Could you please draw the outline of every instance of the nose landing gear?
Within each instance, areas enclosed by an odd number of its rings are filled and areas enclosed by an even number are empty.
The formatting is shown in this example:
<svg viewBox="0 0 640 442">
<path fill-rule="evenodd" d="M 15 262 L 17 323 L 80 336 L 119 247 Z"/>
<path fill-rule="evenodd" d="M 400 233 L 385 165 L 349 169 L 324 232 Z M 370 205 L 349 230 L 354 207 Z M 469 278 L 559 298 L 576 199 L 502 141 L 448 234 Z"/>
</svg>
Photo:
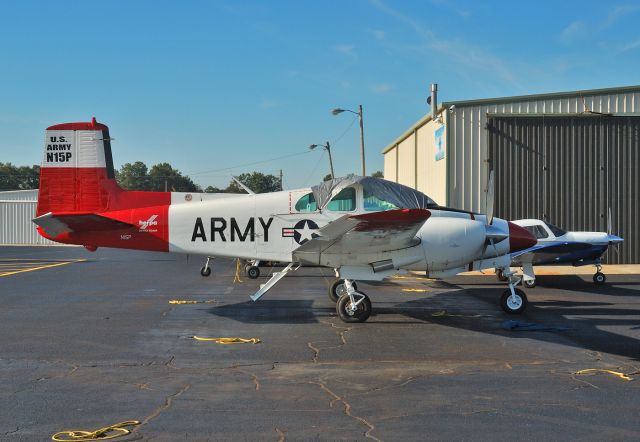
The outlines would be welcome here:
<svg viewBox="0 0 640 442">
<path fill-rule="evenodd" d="M 593 275 L 593 280 L 595 284 L 600 285 L 604 284 L 606 281 L 606 275 L 601 271 L 602 267 L 600 263 L 596 263 L 596 268 L 597 272 Z"/>
<path fill-rule="evenodd" d="M 210 264 L 214 259 L 214 257 L 210 256 L 208 256 L 206 260 L 205 264 L 200 270 L 200 272 L 201 276 L 206 277 L 210 276 L 211 272 L 211 269 Z"/>
<path fill-rule="evenodd" d="M 501 308 L 508 314 L 520 314 L 526 309 L 528 302 L 526 294 L 521 290 L 516 288 L 517 284 L 521 282 L 521 278 L 514 273 L 509 270 L 502 272 L 506 278 L 507 276 L 509 288 L 503 292 L 500 301 Z"/>
</svg>

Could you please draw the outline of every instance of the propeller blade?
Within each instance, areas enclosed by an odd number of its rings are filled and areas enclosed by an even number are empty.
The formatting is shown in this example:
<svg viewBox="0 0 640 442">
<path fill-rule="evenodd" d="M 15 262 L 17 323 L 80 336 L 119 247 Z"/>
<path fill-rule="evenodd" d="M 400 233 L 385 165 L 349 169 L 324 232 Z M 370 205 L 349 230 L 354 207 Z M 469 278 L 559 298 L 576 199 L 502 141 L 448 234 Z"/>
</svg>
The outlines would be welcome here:
<svg viewBox="0 0 640 442">
<path fill-rule="evenodd" d="M 493 219 L 494 203 L 494 172 L 495 171 L 491 170 L 489 176 L 486 192 L 485 208 L 486 222 L 489 226 L 491 224 Z"/>
<path fill-rule="evenodd" d="M 612 234 L 612 220 L 611 209 L 609 206 L 608 210 L 607 227 L 607 234 L 610 235 Z"/>
</svg>

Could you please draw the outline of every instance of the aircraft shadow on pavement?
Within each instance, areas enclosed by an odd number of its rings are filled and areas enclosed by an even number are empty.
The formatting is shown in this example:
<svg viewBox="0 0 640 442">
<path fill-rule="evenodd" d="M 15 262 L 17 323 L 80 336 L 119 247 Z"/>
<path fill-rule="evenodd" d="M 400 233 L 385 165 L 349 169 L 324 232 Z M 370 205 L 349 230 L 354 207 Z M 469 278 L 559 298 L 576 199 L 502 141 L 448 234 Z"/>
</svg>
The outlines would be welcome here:
<svg viewBox="0 0 640 442">
<path fill-rule="evenodd" d="M 479 290 L 467 289 L 461 292 L 437 294 L 427 299 L 413 300 L 388 308 L 377 309 L 377 314 L 397 313 L 430 323 L 517 339 L 525 338 L 571 346 L 588 350 L 619 355 L 624 357 L 640 360 L 640 340 L 632 337 L 610 332 L 602 328 L 627 327 L 633 331 L 638 323 L 638 319 L 629 317 L 640 315 L 638 310 L 606 307 L 616 304 L 603 302 L 561 301 L 535 301 L 535 295 L 529 294 L 529 304 L 525 313 L 521 315 L 507 315 L 501 311 L 498 302 L 503 289 L 492 290 L 483 288 Z M 551 326 L 559 326 L 571 328 L 566 331 L 507 331 L 502 328 L 502 323 L 508 319 Z M 474 316 L 479 312 L 465 309 L 461 300 L 469 296 L 487 303 L 488 307 L 495 306 L 494 319 L 486 315 Z M 434 312 L 445 305 L 451 305 L 449 312 L 463 316 L 450 316 L 434 317 Z M 437 300 L 436 307 L 428 309 Z"/>
<path fill-rule="evenodd" d="M 208 312 L 214 315 L 239 321 L 244 323 L 259 324 L 296 324 L 319 323 L 319 317 L 330 316 L 335 313 L 335 308 L 327 307 L 313 307 L 313 300 L 280 300 L 262 299 L 258 302 L 248 301 L 240 303 L 222 305 L 208 309 Z"/>
</svg>

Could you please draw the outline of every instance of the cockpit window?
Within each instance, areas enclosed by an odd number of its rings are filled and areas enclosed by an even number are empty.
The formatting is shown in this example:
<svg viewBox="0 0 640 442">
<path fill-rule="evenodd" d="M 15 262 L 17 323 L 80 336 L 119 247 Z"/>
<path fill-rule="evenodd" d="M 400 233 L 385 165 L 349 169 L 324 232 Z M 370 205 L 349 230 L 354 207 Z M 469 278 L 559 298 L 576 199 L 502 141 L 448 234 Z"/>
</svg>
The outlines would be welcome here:
<svg viewBox="0 0 640 442">
<path fill-rule="evenodd" d="M 331 200 L 327 205 L 327 209 L 333 211 L 351 211 L 355 210 L 356 206 L 356 193 L 354 187 L 346 187 L 335 196 Z"/>
<path fill-rule="evenodd" d="M 567 232 L 564 230 L 554 225 L 547 222 L 545 222 L 545 223 L 551 231 L 556 237 L 559 237 L 565 235 Z"/>
<path fill-rule="evenodd" d="M 302 197 L 298 200 L 295 206 L 296 211 L 301 212 L 313 212 L 317 210 L 317 204 L 314 197 L 313 193 L 308 193 Z"/>
<path fill-rule="evenodd" d="M 384 211 L 398 209 L 398 207 L 391 203 L 383 200 L 371 193 L 365 188 L 364 193 L 364 210 L 369 211 Z"/>
<path fill-rule="evenodd" d="M 537 239 L 541 239 L 548 238 L 548 233 L 542 226 L 538 225 L 534 225 L 530 226 L 524 226 L 524 228 L 528 231 Z"/>
</svg>

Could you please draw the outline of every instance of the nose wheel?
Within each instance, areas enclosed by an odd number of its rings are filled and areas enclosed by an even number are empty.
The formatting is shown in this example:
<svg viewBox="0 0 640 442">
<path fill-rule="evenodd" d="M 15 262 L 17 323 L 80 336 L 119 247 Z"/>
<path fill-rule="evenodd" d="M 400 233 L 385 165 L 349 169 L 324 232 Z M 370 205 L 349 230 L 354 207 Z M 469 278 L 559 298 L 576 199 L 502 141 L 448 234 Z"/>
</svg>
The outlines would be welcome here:
<svg viewBox="0 0 640 442">
<path fill-rule="evenodd" d="M 356 291 L 351 280 L 345 279 L 343 283 L 346 290 L 346 292 L 340 296 L 336 304 L 336 310 L 340 318 L 344 322 L 350 323 L 365 322 L 369 317 L 372 310 L 371 302 L 368 296 L 361 292 Z"/>
<path fill-rule="evenodd" d="M 508 271 L 503 275 L 506 276 L 509 282 L 509 288 L 504 291 L 501 297 L 500 302 L 501 307 L 506 314 L 520 314 L 526 309 L 528 302 L 526 294 L 521 290 L 516 288 L 517 285 L 521 280 L 514 272 Z"/>
</svg>

